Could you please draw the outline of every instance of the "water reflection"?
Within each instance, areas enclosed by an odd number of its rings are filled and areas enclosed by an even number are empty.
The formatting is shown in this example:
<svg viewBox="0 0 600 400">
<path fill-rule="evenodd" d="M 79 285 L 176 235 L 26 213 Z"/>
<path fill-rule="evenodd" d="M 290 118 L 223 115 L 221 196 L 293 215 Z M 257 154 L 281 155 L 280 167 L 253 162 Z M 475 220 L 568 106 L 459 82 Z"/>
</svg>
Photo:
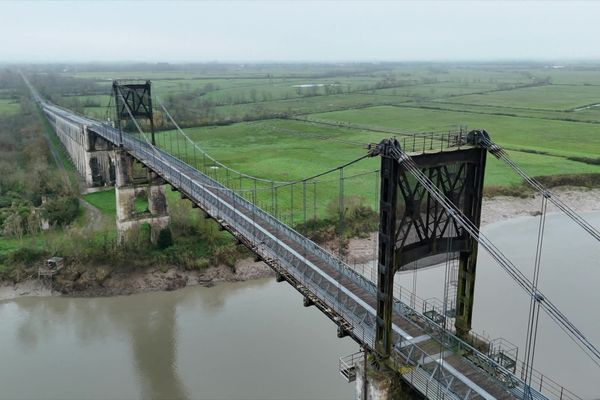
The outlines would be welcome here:
<svg viewBox="0 0 600 400">
<path fill-rule="evenodd" d="M 189 397 L 177 373 L 176 364 L 177 337 L 176 312 L 175 301 L 165 301 L 163 302 L 148 302 L 147 307 L 144 311 L 131 314 L 119 313 L 118 323 L 129 333 L 134 361 L 139 375 L 142 390 L 141 398 L 158 399 L 172 398 L 183 399 Z"/>
<path fill-rule="evenodd" d="M 25 298 L 0 303 L 0 359 L 13 361 L 0 363 L 0 398 L 142 398 L 146 399 L 229 398 L 345 398 L 352 392 L 352 385 L 346 385 L 337 377 L 336 364 L 337 357 L 355 349 L 354 345 L 336 340 L 334 326 L 316 311 L 303 309 L 298 295 L 286 285 L 277 285 L 271 280 L 259 280 L 238 284 L 223 284 L 208 288 L 188 288 L 175 292 L 153 293 L 111 298 Z M 311 355 L 308 359 L 282 369 L 287 349 L 295 344 L 315 347 L 304 352 Z M 304 374 L 324 375 L 309 388 L 294 374 L 294 368 Z M 263 354 L 276 343 L 277 357 L 271 360 Z M 24 376 L 38 377 L 33 385 L 23 385 Z M 327 361 L 314 369 L 315 355 Z M 277 384 L 264 384 L 275 375 Z M 310 338 L 323 333 L 327 340 Z M 307 335 L 300 327 L 316 330 Z M 298 324 L 298 329 L 288 331 L 290 324 Z M 279 323 L 283 324 L 274 330 L 269 326 Z M 282 322 L 282 314 L 290 320 Z"/>
<path fill-rule="evenodd" d="M 193 287 L 179 291 L 110 298 L 25 298 L 0 303 L 0 399 L 52 398 L 63 399 L 183 398 L 235 399 L 351 398 L 353 387 L 344 383 L 337 375 L 337 357 L 357 351 L 350 339 L 338 340 L 332 323 L 315 309 L 301 307 L 301 297 L 286 284 L 275 284 L 271 279 L 235 284 L 223 284 L 210 288 Z M 600 273 L 600 252 L 597 245 L 581 237 L 578 228 L 561 219 L 551 218 L 546 240 L 542 282 L 543 289 L 596 343 L 600 342 L 600 319 L 596 305 L 600 302 L 600 293 L 596 288 Z M 496 337 L 504 337 L 522 346 L 526 325 L 527 299 L 497 266 L 480 252 L 474 321 L 476 330 L 490 332 Z M 543 328 L 539 336 L 536 365 L 586 398 L 598 398 L 597 370 L 554 325 L 541 321 Z M 501 249 L 510 249 L 511 259 L 524 268 L 533 264 L 536 222 L 533 218 L 529 220 L 507 222 L 486 232 Z M 418 273 L 418 292 L 421 297 L 439 296 L 444 280 L 443 269 L 424 269 Z M 399 281 L 410 288 L 413 282 L 411 273 L 397 275 Z M 563 251 L 565 238 L 569 238 L 569 251 Z M 591 222 L 600 226 L 600 213 Z"/>
<path fill-rule="evenodd" d="M 22 299 L 17 302 L 20 313 L 27 316 L 20 323 L 18 329 L 18 341 L 21 351 L 31 352 L 51 341 L 53 336 L 61 334 L 66 325 L 73 330 L 79 342 L 77 346 L 88 346 L 98 342 L 105 344 L 115 335 L 125 337 L 129 344 L 133 362 L 140 381 L 141 397 L 158 399 L 171 398 L 183 399 L 188 397 L 184 386 L 178 376 L 176 367 L 177 335 L 176 309 L 179 298 L 175 296 L 166 297 L 160 301 L 152 301 L 146 294 L 138 297 L 133 297 L 124 302 L 120 299 L 50 299 L 44 302 L 37 299 Z"/>
</svg>

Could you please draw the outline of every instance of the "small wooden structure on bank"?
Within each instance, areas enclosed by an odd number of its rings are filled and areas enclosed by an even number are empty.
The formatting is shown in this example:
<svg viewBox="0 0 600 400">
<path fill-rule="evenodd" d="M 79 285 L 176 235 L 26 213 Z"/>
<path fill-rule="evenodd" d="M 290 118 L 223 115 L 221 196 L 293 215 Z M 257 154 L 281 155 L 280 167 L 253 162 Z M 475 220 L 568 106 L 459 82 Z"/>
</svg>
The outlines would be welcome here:
<svg viewBox="0 0 600 400">
<path fill-rule="evenodd" d="M 45 265 L 38 267 L 38 279 L 44 276 L 49 276 L 51 279 L 59 271 L 64 267 L 64 259 L 61 257 L 52 257 L 46 261 Z"/>
</svg>

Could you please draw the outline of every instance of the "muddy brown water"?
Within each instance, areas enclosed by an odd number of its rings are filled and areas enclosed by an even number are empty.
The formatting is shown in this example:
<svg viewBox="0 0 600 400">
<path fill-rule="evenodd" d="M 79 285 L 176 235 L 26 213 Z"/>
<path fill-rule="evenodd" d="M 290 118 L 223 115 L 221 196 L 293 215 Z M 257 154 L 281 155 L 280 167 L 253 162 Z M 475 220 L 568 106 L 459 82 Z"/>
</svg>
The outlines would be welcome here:
<svg viewBox="0 0 600 400">
<path fill-rule="evenodd" d="M 241 283 L 223 283 L 210 288 L 192 287 L 173 292 L 161 292 L 109 298 L 24 298 L 0 303 L 0 399 L 162 399 L 166 398 L 231 399 L 347 399 L 353 396 L 353 387 L 341 378 L 337 370 L 338 357 L 356 351 L 357 347 L 349 339 L 337 340 L 335 325 L 313 308 L 303 308 L 301 296 L 286 284 L 276 284 L 272 278 Z"/>
<path fill-rule="evenodd" d="M 596 346 L 600 348 L 600 244 L 564 215 L 548 214 L 544 238 L 539 288 Z M 478 259 L 473 320 L 473 330 L 491 339 L 505 338 L 519 347 L 519 357 L 523 358 L 529 306 L 528 297 L 482 249 Z M 585 399 L 600 399 L 600 369 L 561 330 L 543 311 L 540 317 L 534 367 Z M 482 230 L 507 257 L 531 279 L 533 272 L 539 217 L 519 217 L 487 226 Z M 418 296 L 424 299 L 431 297 L 443 298 L 445 267 L 418 270 L 416 278 Z M 413 272 L 405 272 L 395 275 L 402 286 L 413 289 Z M 594 227 L 600 227 L 600 212 L 581 213 Z"/>
<path fill-rule="evenodd" d="M 334 325 L 314 308 L 303 308 L 301 296 L 287 285 L 267 279 L 240 283 L 224 283 L 210 288 L 191 287 L 176 291 L 107 298 L 24 298 L 0 302 L 0 399 L 132 399 L 187 398 L 210 399 L 351 399 L 354 394 L 354 386 L 344 382 L 337 372 L 337 357 L 357 351 L 357 346 L 349 339 L 337 340 Z M 548 218 L 540 288 L 596 343 L 600 345 L 600 246 L 567 219 L 553 214 Z M 528 305 L 527 298 L 485 254 L 480 254 L 473 327 L 480 333 L 495 337 L 503 337 L 521 346 L 524 341 Z M 586 398 L 600 398 L 600 370 L 547 318 L 542 315 L 535 366 Z M 527 217 L 490 225 L 484 232 L 529 275 L 533 261 L 538 219 Z M 432 268 L 417 272 L 417 288 L 419 297 L 442 296 L 444 268 Z M 408 288 L 412 287 L 413 273 L 402 273 L 396 278 Z M 596 226 L 600 226 L 600 213 L 586 214 Z"/>
</svg>

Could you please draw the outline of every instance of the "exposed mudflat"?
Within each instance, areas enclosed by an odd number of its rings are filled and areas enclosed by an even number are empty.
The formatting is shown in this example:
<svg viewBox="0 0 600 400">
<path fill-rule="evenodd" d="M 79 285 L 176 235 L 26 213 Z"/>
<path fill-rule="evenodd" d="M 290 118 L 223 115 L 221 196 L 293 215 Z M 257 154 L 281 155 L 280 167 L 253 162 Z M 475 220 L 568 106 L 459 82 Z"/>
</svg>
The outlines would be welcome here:
<svg viewBox="0 0 600 400">
<path fill-rule="evenodd" d="M 13 299 L 19 297 L 23 297 L 27 296 L 34 297 L 43 297 L 55 295 L 59 295 L 60 293 L 51 289 L 50 285 L 42 281 L 34 280 L 29 280 L 15 284 L 0 283 L 0 301 Z"/>
<path fill-rule="evenodd" d="M 488 199 L 484 199 L 482 210 L 482 219 L 481 224 L 485 225 L 511 218 L 530 215 L 531 216 L 539 215 L 541 207 L 541 195 L 525 198 L 517 198 L 500 196 Z M 553 193 L 558 196 L 567 205 L 578 212 L 596 211 L 600 210 L 600 189 L 564 188 L 553 189 Z M 559 210 L 549 202 L 547 212 L 559 212 Z"/>
<path fill-rule="evenodd" d="M 538 216 L 541 209 L 541 195 L 524 198 L 501 196 L 491 198 L 483 198 L 481 226 L 513 218 L 525 216 Z M 579 212 L 600 211 L 600 189 L 564 188 L 553 189 L 553 193 L 571 208 Z M 367 238 L 360 238 L 350 239 L 348 244 L 346 261 L 350 264 L 362 264 L 372 261 L 377 255 L 377 233 L 370 233 Z M 325 246 L 336 254 L 338 250 L 338 245 L 335 241 Z M 548 202 L 547 213 L 561 211 Z"/>
<path fill-rule="evenodd" d="M 237 261 L 235 268 L 222 265 L 207 268 L 200 271 L 185 271 L 173 266 L 151 266 L 133 271 L 110 270 L 110 267 L 97 267 L 82 273 L 69 272 L 67 268 L 54 278 L 52 284 L 48 281 L 29 280 L 15 284 L 9 283 L 0 283 L 0 301 L 25 296 L 41 296 L 66 295 L 84 297 L 126 295 L 143 292 L 176 290 L 187 286 L 198 285 L 211 286 L 220 282 L 232 282 L 263 278 L 274 275 L 273 271 L 265 264 L 261 262 L 256 262 L 251 258 Z"/>
</svg>

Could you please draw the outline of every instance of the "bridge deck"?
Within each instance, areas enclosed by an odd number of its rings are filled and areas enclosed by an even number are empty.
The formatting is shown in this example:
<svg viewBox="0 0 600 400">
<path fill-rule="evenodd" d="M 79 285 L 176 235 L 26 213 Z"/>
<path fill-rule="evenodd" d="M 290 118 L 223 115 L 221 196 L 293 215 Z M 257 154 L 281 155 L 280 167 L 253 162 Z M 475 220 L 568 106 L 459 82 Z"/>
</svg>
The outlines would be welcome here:
<svg viewBox="0 0 600 400">
<path fill-rule="evenodd" d="M 314 243 L 213 179 L 164 151 L 123 132 L 123 149 L 159 175 L 221 224 L 283 276 L 358 342 L 372 349 L 374 345 L 374 324 L 376 313 L 376 286 L 369 280 L 354 271 L 340 260 Z M 521 384 L 515 377 L 511 377 L 509 386 L 488 370 L 479 367 L 464 357 L 453 352 L 455 342 L 447 343 L 447 333 L 441 334 L 432 323 L 415 311 L 398 302 L 393 315 L 393 322 L 395 358 L 399 365 L 408 365 L 412 371 L 419 372 L 404 376 L 408 382 L 425 373 L 438 386 L 452 389 L 445 394 L 446 398 L 493 398 L 504 399 L 517 398 L 522 391 Z M 118 131 L 97 121 L 79 116 L 47 103 L 42 103 L 45 112 L 57 118 L 63 118 L 75 124 L 85 125 L 91 130 L 117 146 L 120 140 Z"/>
</svg>

